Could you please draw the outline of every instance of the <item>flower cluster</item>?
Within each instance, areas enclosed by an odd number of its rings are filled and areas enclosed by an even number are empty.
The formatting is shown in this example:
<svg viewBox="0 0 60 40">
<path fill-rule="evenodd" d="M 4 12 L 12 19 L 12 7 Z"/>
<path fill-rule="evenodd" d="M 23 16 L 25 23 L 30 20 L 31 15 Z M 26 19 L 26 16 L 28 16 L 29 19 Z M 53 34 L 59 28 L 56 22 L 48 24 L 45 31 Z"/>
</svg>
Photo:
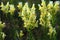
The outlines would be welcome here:
<svg viewBox="0 0 60 40">
<path fill-rule="evenodd" d="M 6 5 L 2 4 L 4 3 L 2 1 L 0 6 L 2 11 L 6 13 L 8 13 L 9 9 L 9 3 L 8 1 Z"/>
<path fill-rule="evenodd" d="M 13 14 L 15 10 L 14 5 L 10 5 L 10 10 L 8 11 L 12 14 L 11 15 Z"/>
<path fill-rule="evenodd" d="M 1 10 L 6 13 L 10 12 L 11 15 L 14 13 L 15 9 L 14 5 L 10 4 L 9 3 L 8 1 L 6 5 L 2 4 L 4 3 L 2 1 L 0 7 L 1 7 L 0 11 Z"/>
<path fill-rule="evenodd" d="M 35 4 L 34 3 L 30 9 L 27 2 L 26 4 L 25 2 L 25 4 L 22 9 L 22 13 L 19 13 L 19 14 L 22 18 L 22 19 L 24 22 L 24 27 L 28 29 L 29 31 L 29 29 L 33 29 L 33 28 L 37 27 L 38 22 L 36 20 L 35 8 Z"/>
<path fill-rule="evenodd" d="M 45 1 L 42 1 L 41 5 L 37 5 L 39 6 L 40 13 L 41 11 L 40 20 L 40 24 L 45 27 L 50 25 L 52 18 L 53 20 L 55 16 L 54 16 L 59 9 L 59 3 L 56 1 L 53 5 L 53 1 L 50 1 L 48 5 L 47 6 Z"/>
<path fill-rule="evenodd" d="M 2 32 L 2 30 L 5 26 L 5 23 L 2 23 L 0 20 L 0 39 L 3 40 L 4 39 L 6 35 Z"/>
<path fill-rule="evenodd" d="M 53 26 L 55 22 L 54 23 L 55 19 L 55 16 L 59 9 L 59 2 L 57 0 L 54 4 L 53 1 L 50 1 L 47 5 L 45 1 L 42 1 L 41 5 L 37 5 L 39 6 L 40 13 L 41 11 L 40 20 L 40 25 L 41 25 L 46 28 L 49 28 L 49 33 L 48 33 L 52 38 L 52 34 L 54 37 L 56 35 L 56 31 L 54 27 Z"/>
<path fill-rule="evenodd" d="M 22 7 L 22 2 L 19 2 L 18 6 L 17 4 L 18 9 L 21 9 Z"/>
<path fill-rule="evenodd" d="M 42 3 L 38 5 L 39 6 L 39 9 L 41 14 L 40 14 L 40 18 L 39 21 L 41 22 L 39 24 L 42 25 L 46 29 L 46 28 L 50 28 L 48 29 L 50 31 L 48 33 L 49 36 L 51 37 L 56 35 L 56 30 L 55 27 L 54 27 L 55 25 L 54 25 L 55 24 L 55 20 L 57 19 L 55 18 L 57 13 L 59 11 L 59 1 L 57 1 L 53 3 L 53 1 L 49 1 L 49 3 L 47 5 L 46 2 L 44 0 L 42 0 Z M 24 21 L 24 28 L 26 28 L 29 33 L 29 35 L 31 38 L 30 40 L 34 40 L 32 39 L 32 31 L 31 30 L 34 29 L 35 27 L 38 27 L 38 21 L 36 20 L 36 14 L 35 14 L 35 10 L 37 9 L 35 8 L 35 4 L 32 5 L 32 7 L 29 7 L 28 3 L 26 3 L 23 5 L 22 2 L 19 2 L 19 4 L 17 5 L 17 8 L 18 8 L 18 13 L 19 15 L 16 15 L 22 18 L 23 21 Z M 8 13 L 10 13 L 10 15 L 14 15 L 14 16 L 10 16 L 11 19 L 14 19 L 13 21 L 14 21 L 14 24 L 15 24 L 15 21 L 14 20 L 15 20 L 15 15 L 14 12 L 16 8 L 15 7 L 13 4 L 9 4 L 9 2 L 7 2 L 7 4 L 5 6 L 2 1 L 0 7 L 2 8 L 0 10 L 2 10 L 4 13 L 9 15 Z M 5 37 L 5 34 L 2 32 L 2 28 L 4 28 L 5 25 L 5 23 L 3 23 L 0 21 L 0 35 L 3 34 L 2 36 L 4 38 Z M 23 31 L 21 29 L 20 34 L 18 36 L 22 37 L 24 34 L 23 34 Z M 5 18 L 10 19 L 8 17 Z M 18 21 L 18 19 L 17 20 Z M 17 23 L 18 24 L 18 23 Z M 19 25 L 18 25 L 19 26 Z M 46 30 L 45 30 L 46 31 Z M 44 36 L 45 36 L 45 35 Z M 1 38 L 0 39 L 1 39 Z"/>
<path fill-rule="evenodd" d="M 48 9 L 49 9 L 51 8 L 47 8 L 49 4 L 48 3 L 47 7 L 45 1 L 42 1 L 41 5 L 37 5 L 39 6 L 39 10 L 41 11 L 40 20 L 40 24 L 45 27 L 47 26 L 47 28 L 50 24 L 51 17 L 52 17 Z"/>
<path fill-rule="evenodd" d="M 20 36 L 21 38 L 24 34 L 22 30 L 20 32 Z"/>
<path fill-rule="evenodd" d="M 49 33 L 48 34 L 50 37 L 51 38 L 55 36 L 56 36 L 56 29 L 52 27 L 49 28 Z"/>
</svg>

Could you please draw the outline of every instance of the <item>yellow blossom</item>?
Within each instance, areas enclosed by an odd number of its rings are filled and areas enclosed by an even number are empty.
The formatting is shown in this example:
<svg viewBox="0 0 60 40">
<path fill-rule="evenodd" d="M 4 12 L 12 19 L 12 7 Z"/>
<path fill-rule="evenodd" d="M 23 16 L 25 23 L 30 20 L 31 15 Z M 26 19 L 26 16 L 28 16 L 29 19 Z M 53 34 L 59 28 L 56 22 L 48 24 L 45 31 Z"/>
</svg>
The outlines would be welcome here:
<svg viewBox="0 0 60 40">
<path fill-rule="evenodd" d="M 45 6 L 46 8 L 46 4 L 44 0 L 42 0 L 41 6 L 42 4 L 43 8 Z"/>
<path fill-rule="evenodd" d="M 22 8 L 22 2 L 18 2 L 20 3 L 16 6 L 20 9 Z"/>
<path fill-rule="evenodd" d="M 28 6 L 28 2 L 27 4 L 26 2 L 22 9 L 22 14 L 21 15 L 22 19 L 24 22 L 24 27 L 28 30 L 30 30 L 31 28 L 31 30 L 36 27 L 38 23 L 37 24 L 36 19 L 35 8 L 35 4 L 33 4 L 31 8 Z M 33 16 L 33 17 L 32 18 L 32 16 Z"/>
<path fill-rule="evenodd" d="M 20 36 L 21 38 L 24 34 L 22 30 L 20 32 Z"/>
<path fill-rule="evenodd" d="M 48 5 L 47 6 L 48 10 L 49 9 L 53 8 L 53 1 L 50 1 Z"/>
<path fill-rule="evenodd" d="M 59 10 L 59 1 L 56 1 L 54 5 L 55 12 Z"/>
<path fill-rule="evenodd" d="M 2 23 L 0 20 L 0 28 L 4 28 L 5 27 L 5 23 Z"/>
<path fill-rule="evenodd" d="M 14 5 L 10 5 L 10 10 L 8 11 L 12 14 L 11 15 L 14 13 L 15 9 Z"/>
</svg>

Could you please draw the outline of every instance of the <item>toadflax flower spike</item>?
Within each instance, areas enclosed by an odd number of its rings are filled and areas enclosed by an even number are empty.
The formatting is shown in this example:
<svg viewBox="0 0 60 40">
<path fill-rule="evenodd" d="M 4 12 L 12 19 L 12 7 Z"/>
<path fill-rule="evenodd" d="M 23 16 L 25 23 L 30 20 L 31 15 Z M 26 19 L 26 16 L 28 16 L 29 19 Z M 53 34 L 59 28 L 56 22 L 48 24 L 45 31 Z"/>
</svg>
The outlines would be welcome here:
<svg viewBox="0 0 60 40">
<path fill-rule="evenodd" d="M 18 9 L 21 9 L 22 7 L 22 2 L 19 2 L 18 6 L 17 4 Z"/>
<path fill-rule="evenodd" d="M 10 10 L 9 11 L 11 14 L 12 16 L 13 14 L 15 10 L 15 9 L 14 5 L 10 5 Z"/>
</svg>

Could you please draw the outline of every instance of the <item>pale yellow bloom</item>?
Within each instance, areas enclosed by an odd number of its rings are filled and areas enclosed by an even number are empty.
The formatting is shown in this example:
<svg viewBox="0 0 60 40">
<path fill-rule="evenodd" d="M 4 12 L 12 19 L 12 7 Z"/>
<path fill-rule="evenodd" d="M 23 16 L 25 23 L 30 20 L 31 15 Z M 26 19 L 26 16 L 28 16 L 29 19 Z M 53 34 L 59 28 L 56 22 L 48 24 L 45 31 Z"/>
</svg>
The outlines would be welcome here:
<svg viewBox="0 0 60 40">
<path fill-rule="evenodd" d="M 28 30 L 30 30 L 31 28 L 31 30 L 36 27 L 38 23 L 37 24 L 36 19 L 35 8 L 35 4 L 33 4 L 31 8 L 28 6 L 28 2 L 27 4 L 26 2 L 22 9 L 22 14 L 21 15 L 22 19 L 24 22 L 24 27 Z"/>
<path fill-rule="evenodd" d="M 2 1 L 0 7 L 3 7 L 4 5 Z"/>
<path fill-rule="evenodd" d="M 4 39 L 6 35 L 2 32 L 1 32 L 3 40 Z"/>
<path fill-rule="evenodd" d="M 20 36 L 21 38 L 24 34 L 22 30 L 20 32 Z"/>
<path fill-rule="evenodd" d="M 18 2 L 20 3 L 16 6 L 20 9 L 22 8 L 22 2 Z"/>
<path fill-rule="evenodd" d="M 5 11 L 5 7 L 3 3 L 4 2 L 1 2 L 1 6 L 0 7 L 2 7 L 1 10 L 4 11 Z"/>
<path fill-rule="evenodd" d="M 0 20 L 0 28 L 4 28 L 5 27 L 5 23 L 2 23 Z"/>
<path fill-rule="evenodd" d="M 1 2 L 1 6 L 0 6 L 2 11 L 6 13 L 8 13 L 9 9 L 9 3 L 8 1 L 6 5 L 3 4 L 3 2 Z"/>
<path fill-rule="evenodd" d="M 53 1 L 50 1 L 48 5 L 47 6 L 48 9 L 52 9 L 53 7 Z"/>
<path fill-rule="evenodd" d="M 45 6 L 46 8 L 46 2 L 43 0 L 42 1 L 41 5 L 44 7 Z"/>
<path fill-rule="evenodd" d="M 10 10 L 8 11 L 12 14 L 11 15 L 14 13 L 15 9 L 14 5 L 10 5 Z"/>
<path fill-rule="evenodd" d="M 59 2 L 57 0 L 54 5 L 55 12 L 59 10 Z"/>
</svg>

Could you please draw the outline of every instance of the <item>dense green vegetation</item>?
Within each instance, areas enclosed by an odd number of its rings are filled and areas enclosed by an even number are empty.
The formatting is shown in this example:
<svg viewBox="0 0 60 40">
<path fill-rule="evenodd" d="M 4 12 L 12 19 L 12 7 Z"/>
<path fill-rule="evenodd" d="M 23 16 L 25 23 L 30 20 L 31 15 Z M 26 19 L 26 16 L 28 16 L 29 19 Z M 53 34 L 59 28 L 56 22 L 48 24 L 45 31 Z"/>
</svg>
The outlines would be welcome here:
<svg viewBox="0 0 60 40">
<path fill-rule="evenodd" d="M 45 0 L 40 1 L 42 0 L 35 0 L 37 1 L 31 0 L 15 0 L 17 1 L 13 0 L 3 0 L 5 1 L 1 0 L 0 9 L 0 40 L 60 40 L 60 21 L 59 23 L 60 19 L 60 2 L 58 1 L 54 1 L 56 2 L 53 1 L 47 0 L 43 1 Z"/>
</svg>

